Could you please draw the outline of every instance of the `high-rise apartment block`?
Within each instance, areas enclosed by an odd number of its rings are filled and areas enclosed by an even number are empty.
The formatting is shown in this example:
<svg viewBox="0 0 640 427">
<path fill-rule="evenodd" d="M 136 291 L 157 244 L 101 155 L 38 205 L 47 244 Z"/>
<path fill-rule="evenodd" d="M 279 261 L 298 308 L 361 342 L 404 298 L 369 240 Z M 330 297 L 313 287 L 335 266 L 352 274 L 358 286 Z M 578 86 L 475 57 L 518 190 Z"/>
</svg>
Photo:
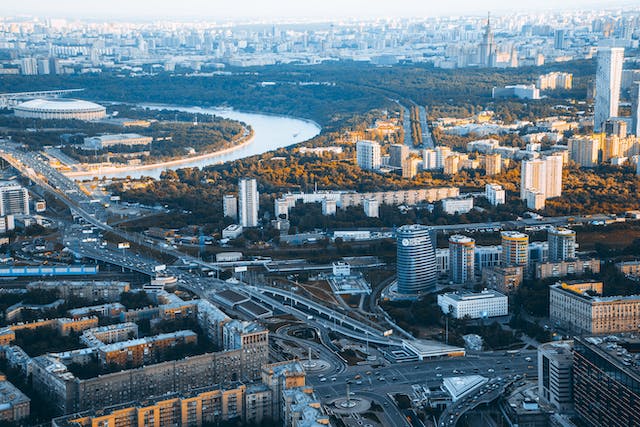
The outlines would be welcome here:
<svg viewBox="0 0 640 427">
<path fill-rule="evenodd" d="M 237 198 L 232 195 L 223 195 L 223 213 L 225 217 L 228 217 L 236 221 L 238 220 L 238 205 Z"/>
<path fill-rule="evenodd" d="M 417 225 L 406 225 L 397 229 L 396 233 L 397 239 L 397 289 L 400 294 L 418 294 L 427 292 L 435 289 L 437 276 L 436 269 L 435 249 L 430 235 L 431 229 L 425 226 Z"/>
<path fill-rule="evenodd" d="M 432 149 L 427 149 L 423 150 L 423 169 L 426 170 L 433 170 L 438 168 L 437 158 L 437 154 L 436 150 Z"/>
<path fill-rule="evenodd" d="M 548 244 L 548 260 L 551 262 L 564 261 L 574 259 L 575 257 L 576 233 L 572 230 L 564 228 L 553 228 L 548 230 L 547 238 Z"/>
<path fill-rule="evenodd" d="M 529 236 L 520 232 L 512 231 L 502 231 L 501 236 L 502 245 L 501 264 L 504 266 L 522 266 L 526 269 L 528 264 L 529 240 Z"/>
<path fill-rule="evenodd" d="M 392 144 L 389 148 L 389 166 L 396 167 L 403 167 L 403 161 L 409 157 L 409 148 L 407 145 L 399 144 Z"/>
<path fill-rule="evenodd" d="M 466 236 L 460 235 L 454 235 L 449 238 L 449 268 L 450 280 L 456 284 L 462 284 L 474 282 L 475 264 L 475 240 Z"/>
<path fill-rule="evenodd" d="M 569 155 L 570 159 L 576 163 L 581 167 L 591 168 L 596 166 L 599 162 L 601 139 L 599 136 L 593 135 L 591 136 L 575 136 L 570 138 L 568 144 Z"/>
<path fill-rule="evenodd" d="M 596 77 L 594 123 L 594 130 L 598 132 L 602 131 L 604 122 L 610 118 L 618 116 L 619 101 L 622 77 L 622 72 L 624 56 L 624 48 L 618 47 L 598 47 L 598 59 Z"/>
<path fill-rule="evenodd" d="M 562 190 L 562 176 L 563 160 L 561 155 L 555 155 L 542 158 L 530 160 L 523 160 L 521 166 L 521 199 L 527 201 L 527 207 L 534 209 L 539 209 L 544 206 L 544 201 L 548 198 L 557 197 L 561 196 Z M 540 199 L 543 203 L 540 207 Z"/>
<path fill-rule="evenodd" d="M 11 182 L 6 182 L 1 184 L 0 185 L 0 216 L 13 215 L 29 215 L 30 211 L 29 202 L 29 195 L 27 190 L 18 184 Z"/>
<path fill-rule="evenodd" d="M 493 154 L 488 154 L 484 156 L 484 163 L 485 175 L 490 176 L 497 175 L 502 172 L 502 156 L 498 153 Z"/>
<path fill-rule="evenodd" d="M 486 184 L 485 189 L 485 196 L 491 205 L 496 206 L 505 203 L 506 198 L 505 191 L 501 185 L 492 183 L 490 184 Z"/>
<path fill-rule="evenodd" d="M 541 90 L 550 90 L 563 89 L 567 90 L 572 88 L 573 75 L 571 73 L 557 72 L 554 72 L 539 76 L 537 82 L 537 87 Z"/>
<path fill-rule="evenodd" d="M 356 157 L 358 166 L 366 170 L 378 170 L 381 165 L 381 151 L 380 144 L 374 141 L 360 140 L 356 142 Z"/>
<path fill-rule="evenodd" d="M 239 222 L 242 227 L 256 227 L 258 224 L 259 196 L 257 188 L 257 181 L 254 179 L 240 179 L 239 184 L 238 197 L 239 195 L 238 206 Z"/>
</svg>

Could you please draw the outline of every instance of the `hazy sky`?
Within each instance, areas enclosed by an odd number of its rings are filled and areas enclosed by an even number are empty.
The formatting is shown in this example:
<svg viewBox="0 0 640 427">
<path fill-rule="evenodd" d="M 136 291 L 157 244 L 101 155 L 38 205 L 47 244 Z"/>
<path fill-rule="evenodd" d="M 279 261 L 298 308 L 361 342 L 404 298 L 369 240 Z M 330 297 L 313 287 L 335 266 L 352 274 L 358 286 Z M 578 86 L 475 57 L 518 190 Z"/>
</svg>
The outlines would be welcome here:
<svg viewBox="0 0 640 427">
<path fill-rule="evenodd" d="M 0 6 L 0 14 L 27 14 L 46 17 L 73 18 L 189 18 L 214 19 L 237 18 L 333 18 L 412 17 L 420 17 L 447 14 L 472 14 L 483 13 L 490 10 L 497 14 L 508 10 L 523 11 L 561 9 L 589 8 L 635 4 L 633 0 L 453 0 L 99 0 L 2 0 Z"/>
</svg>

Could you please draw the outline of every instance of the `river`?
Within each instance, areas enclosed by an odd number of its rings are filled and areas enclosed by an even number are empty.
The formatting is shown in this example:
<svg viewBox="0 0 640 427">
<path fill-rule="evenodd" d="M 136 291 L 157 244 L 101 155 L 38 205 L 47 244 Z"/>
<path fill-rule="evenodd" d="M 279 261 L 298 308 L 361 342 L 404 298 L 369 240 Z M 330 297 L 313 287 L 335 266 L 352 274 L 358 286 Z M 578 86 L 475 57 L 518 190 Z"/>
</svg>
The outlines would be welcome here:
<svg viewBox="0 0 640 427">
<path fill-rule="evenodd" d="M 260 154 L 309 140 L 319 134 L 321 129 L 316 123 L 307 120 L 290 117 L 236 111 L 231 109 L 219 108 L 179 107 L 181 106 L 149 104 L 140 106 L 155 109 L 166 109 L 197 113 L 213 114 L 224 118 L 241 121 L 251 126 L 255 134 L 251 141 L 236 149 L 220 154 L 212 153 L 204 158 L 189 160 L 174 165 L 151 168 L 144 165 L 139 168 L 129 167 L 119 169 L 111 168 L 105 168 L 101 170 L 89 171 L 85 174 L 74 173 L 72 177 L 79 180 L 93 179 L 93 177 L 122 178 L 128 177 L 139 178 L 145 176 L 158 179 L 163 170 L 196 167 L 201 168 L 207 166 L 236 160 Z"/>
</svg>

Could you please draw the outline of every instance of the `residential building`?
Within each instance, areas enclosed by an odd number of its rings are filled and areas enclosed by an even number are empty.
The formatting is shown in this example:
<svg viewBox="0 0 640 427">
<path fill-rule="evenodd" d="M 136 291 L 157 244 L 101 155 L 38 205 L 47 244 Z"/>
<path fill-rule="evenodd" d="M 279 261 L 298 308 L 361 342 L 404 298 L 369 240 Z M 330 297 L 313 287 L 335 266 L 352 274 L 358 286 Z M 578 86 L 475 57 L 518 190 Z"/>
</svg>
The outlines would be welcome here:
<svg viewBox="0 0 640 427">
<path fill-rule="evenodd" d="M 482 269 L 482 283 L 486 286 L 490 288 L 499 290 L 501 292 L 510 293 L 517 289 L 522 284 L 524 273 L 524 268 L 521 266 L 512 266 L 508 267 L 502 266 L 495 266 L 493 267 L 489 267 Z"/>
<path fill-rule="evenodd" d="M 237 383 L 231 384 L 209 386 L 184 393 L 173 393 L 149 399 L 137 400 L 120 405 L 95 411 L 86 411 L 53 419 L 52 427 L 105 427 L 109 426 L 128 427 L 151 426 L 186 426 L 201 427 L 205 425 L 213 425 L 223 422 L 241 420 L 247 422 L 261 421 L 264 417 L 250 419 L 248 415 L 253 408 L 246 404 L 251 400 L 252 391 L 245 385 Z M 267 403 L 270 403 L 271 393 L 268 393 Z"/>
<path fill-rule="evenodd" d="M 555 407 L 556 411 L 564 414 L 572 412 L 573 408 L 573 341 L 560 341 L 541 344 L 538 348 L 538 395 L 541 400 Z"/>
<path fill-rule="evenodd" d="M 423 151 L 423 170 L 434 170 L 438 168 L 437 164 L 437 154 L 436 150 L 432 149 L 426 149 L 424 150 Z"/>
<path fill-rule="evenodd" d="M 437 302 L 443 313 L 447 314 L 451 314 L 453 318 L 460 319 L 467 317 L 473 319 L 503 316 L 508 315 L 508 300 L 507 296 L 493 290 L 486 290 L 479 292 L 460 292 L 440 294 L 437 298 Z"/>
<path fill-rule="evenodd" d="M 640 260 L 635 260 L 633 261 L 619 262 L 615 264 L 616 269 L 626 276 L 636 280 L 640 277 Z"/>
<path fill-rule="evenodd" d="M 560 155 L 552 155 L 544 157 L 545 165 L 545 172 L 546 174 L 544 194 L 546 198 L 560 197 L 562 195 L 563 169 L 563 157 Z"/>
<path fill-rule="evenodd" d="M 28 190 L 18 184 L 13 182 L 4 182 L 0 184 L 0 216 L 3 217 L 9 215 L 30 215 L 29 198 Z"/>
<path fill-rule="evenodd" d="M 548 249 L 548 261 L 553 262 L 571 260 L 575 258 L 576 236 L 575 231 L 565 228 L 550 228 L 547 233 Z"/>
<path fill-rule="evenodd" d="M 0 422 L 5 422 L 11 424 L 21 425 L 21 420 L 29 417 L 30 413 L 30 399 L 9 381 L 7 381 L 6 375 L 0 374 Z"/>
<path fill-rule="evenodd" d="M 520 198 L 525 201 L 527 197 L 527 191 L 544 193 L 546 189 L 546 169 L 545 161 L 541 159 L 536 159 L 532 160 L 523 160 L 521 164 L 521 175 Z"/>
<path fill-rule="evenodd" d="M 460 156 L 456 154 L 451 154 L 444 158 L 443 165 L 443 173 L 447 175 L 454 175 L 459 172 L 461 167 Z"/>
<path fill-rule="evenodd" d="M 626 120 L 616 119 L 609 119 L 605 121 L 603 128 L 604 127 L 603 131 L 606 136 L 616 136 L 620 138 L 626 138 L 628 133 L 628 128 Z"/>
<path fill-rule="evenodd" d="M 456 284 L 474 283 L 475 265 L 475 240 L 466 236 L 460 235 L 452 235 L 449 239 L 449 270 L 450 280 Z"/>
<path fill-rule="evenodd" d="M 492 183 L 485 185 L 485 196 L 491 205 L 496 206 L 505 203 L 506 199 L 505 191 L 501 185 Z"/>
<path fill-rule="evenodd" d="M 403 167 L 403 163 L 409 156 L 409 146 L 402 144 L 392 144 L 389 148 L 389 166 L 400 168 Z"/>
<path fill-rule="evenodd" d="M 502 171 L 502 156 L 497 153 L 493 154 L 488 154 L 483 157 L 484 163 L 485 175 L 488 176 L 499 175 Z"/>
<path fill-rule="evenodd" d="M 600 161 L 601 151 L 602 137 L 597 135 L 590 136 L 575 136 L 570 138 L 568 142 L 569 158 L 581 167 L 591 168 L 597 166 Z"/>
<path fill-rule="evenodd" d="M 535 279 L 545 279 L 554 277 L 559 278 L 574 275 L 578 276 L 589 273 L 598 274 L 600 273 L 601 263 L 599 259 L 592 258 L 594 259 L 575 259 L 564 261 L 559 261 L 539 262 L 535 264 Z"/>
<path fill-rule="evenodd" d="M 476 246 L 475 251 L 475 265 L 477 273 L 482 273 L 483 269 L 496 266 L 499 266 L 501 262 L 502 250 L 501 246 Z"/>
<path fill-rule="evenodd" d="M 552 72 L 547 74 L 541 75 L 538 77 L 536 86 L 542 91 L 547 90 L 554 90 L 559 89 L 568 90 L 572 88 L 573 76 L 571 73 L 559 72 Z"/>
<path fill-rule="evenodd" d="M 640 137 L 640 81 L 635 81 L 631 87 L 632 109 L 632 121 L 631 134 L 636 137 Z"/>
<path fill-rule="evenodd" d="M 284 219 L 288 219 L 289 209 L 289 205 L 288 201 L 284 198 L 279 198 L 274 200 L 274 214 L 275 218 Z"/>
<path fill-rule="evenodd" d="M 337 210 L 337 204 L 335 200 L 333 200 L 325 198 L 326 199 L 323 199 L 321 203 L 322 207 L 322 214 L 326 216 L 331 215 L 335 215 Z"/>
<path fill-rule="evenodd" d="M 240 225 L 243 227 L 255 227 L 258 225 L 259 195 L 257 188 L 257 181 L 254 179 L 240 179 L 239 185 L 238 213 Z"/>
<path fill-rule="evenodd" d="M 458 197 L 454 198 L 448 198 L 442 200 L 442 207 L 444 212 L 450 215 L 461 214 L 467 213 L 472 210 L 474 205 L 474 201 L 472 197 Z"/>
<path fill-rule="evenodd" d="M 558 283 L 550 287 L 550 319 L 553 324 L 579 334 L 602 334 L 637 331 L 640 324 L 640 295 L 624 296 L 602 297 L 602 282 L 585 281 L 587 282 L 578 282 Z"/>
<path fill-rule="evenodd" d="M 527 208 L 534 210 L 541 210 L 545 208 L 546 202 L 546 198 L 544 192 L 529 190 L 525 190 L 525 199 Z"/>
<path fill-rule="evenodd" d="M 356 158 L 358 166 L 366 170 L 378 170 L 381 165 L 381 151 L 380 144 L 374 141 L 362 140 L 356 141 Z"/>
<path fill-rule="evenodd" d="M 411 157 L 403 160 L 402 165 L 402 177 L 410 179 L 415 177 L 418 172 L 418 167 L 421 163 L 421 159 Z"/>
<path fill-rule="evenodd" d="M 378 218 L 379 216 L 379 203 L 377 199 L 373 198 L 368 198 L 363 200 L 363 207 L 365 215 L 368 217 Z"/>
<path fill-rule="evenodd" d="M 638 347 L 640 343 L 637 338 L 624 336 L 612 336 L 604 338 L 592 337 L 581 338 L 577 336 L 574 340 L 573 365 L 573 383 L 574 409 L 581 422 L 590 427 L 609 426 L 633 426 L 640 425 L 640 412 L 638 408 L 640 400 L 640 367 L 637 356 Z"/>
<path fill-rule="evenodd" d="M 501 260 L 503 266 L 522 266 L 526 268 L 528 264 L 529 244 L 529 236 L 520 232 L 512 231 L 503 231 L 501 234 L 502 255 Z"/>
<path fill-rule="evenodd" d="M 603 46 L 598 48 L 596 77 L 594 119 L 594 130 L 598 132 L 602 131 L 604 122 L 610 118 L 618 116 L 618 112 L 624 54 L 624 48 L 618 47 L 605 47 Z"/>
<path fill-rule="evenodd" d="M 398 228 L 396 232 L 397 242 L 397 289 L 400 294 L 418 294 L 427 292 L 435 289 L 437 276 L 436 270 L 435 249 L 430 235 L 431 229 L 427 227 L 419 225 L 406 225 Z"/>
<path fill-rule="evenodd" d="M 232 195 L 228 194 L 223 196 L 223 215 L 230 218 L 234 221 L 238 221 L 238 202 L 236 197 Z"/>
<path fill-rule="evenodd" d="M 452 155 L 452 151 L 450 147 L 446 146 L 438 146 L 435 148 L 436 154 L 436 165 L 437 169 L 444 169 L 445 165 L 445 159 Z"/>
</svg>

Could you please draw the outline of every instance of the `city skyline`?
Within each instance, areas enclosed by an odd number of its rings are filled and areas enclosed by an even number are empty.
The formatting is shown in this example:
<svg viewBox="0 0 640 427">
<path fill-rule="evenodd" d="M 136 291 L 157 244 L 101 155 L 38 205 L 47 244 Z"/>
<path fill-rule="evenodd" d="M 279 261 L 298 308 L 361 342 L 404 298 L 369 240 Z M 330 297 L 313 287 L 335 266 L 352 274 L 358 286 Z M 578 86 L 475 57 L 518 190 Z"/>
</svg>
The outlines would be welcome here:
<svg viewBox="0 0 640 427">
<path fill-rule="evenodd" d="M 156 1 L 152 10 L 145 4 L 133 4 L 120 0 L 116 0 L 108 4 L 99 2 L 68 1 L 61 5 L 38 0 L 29 0 L 18 3 L 0 5 L 0 12 L 6 15 L 29 15 L 48 18 L 85 19 L 96 20 L 103 19 L 130 20 L 161 19 L 181 19 L 201 21 L 206 19 L 267 21 L 281 19 L 332 20 L 341 19 L 420 18 L 450 15 L 481 15 L 489 11 L 497 15 L 515 11 L 521 13 L 559 11 L 590 8 L 600 9 L 634 7 L 634 2 L 626 0 L 605 1 L 601 0 L 567 0 L 559 9 L 556 2 L 549 0 L 542 0 L 533 5 L 523 1 L 505 3 L 498 0 L 490 0 L 480 3 L 469 0 L 456 0 L 444 3 L 422 2 L 415 0 L 404 0 L 392 3 L 371 3 L 364 0 L 351 0 L 344 2 L 329 0 L 321 2 L 316 0 L 302 3 L 291 0 L 273 0 L 266 3 L 255 0 L 243 0 L 224 5 L 224 9 L 203 0 L 189 0 L 180 3 L 167 0 Z"/>
</svg>

